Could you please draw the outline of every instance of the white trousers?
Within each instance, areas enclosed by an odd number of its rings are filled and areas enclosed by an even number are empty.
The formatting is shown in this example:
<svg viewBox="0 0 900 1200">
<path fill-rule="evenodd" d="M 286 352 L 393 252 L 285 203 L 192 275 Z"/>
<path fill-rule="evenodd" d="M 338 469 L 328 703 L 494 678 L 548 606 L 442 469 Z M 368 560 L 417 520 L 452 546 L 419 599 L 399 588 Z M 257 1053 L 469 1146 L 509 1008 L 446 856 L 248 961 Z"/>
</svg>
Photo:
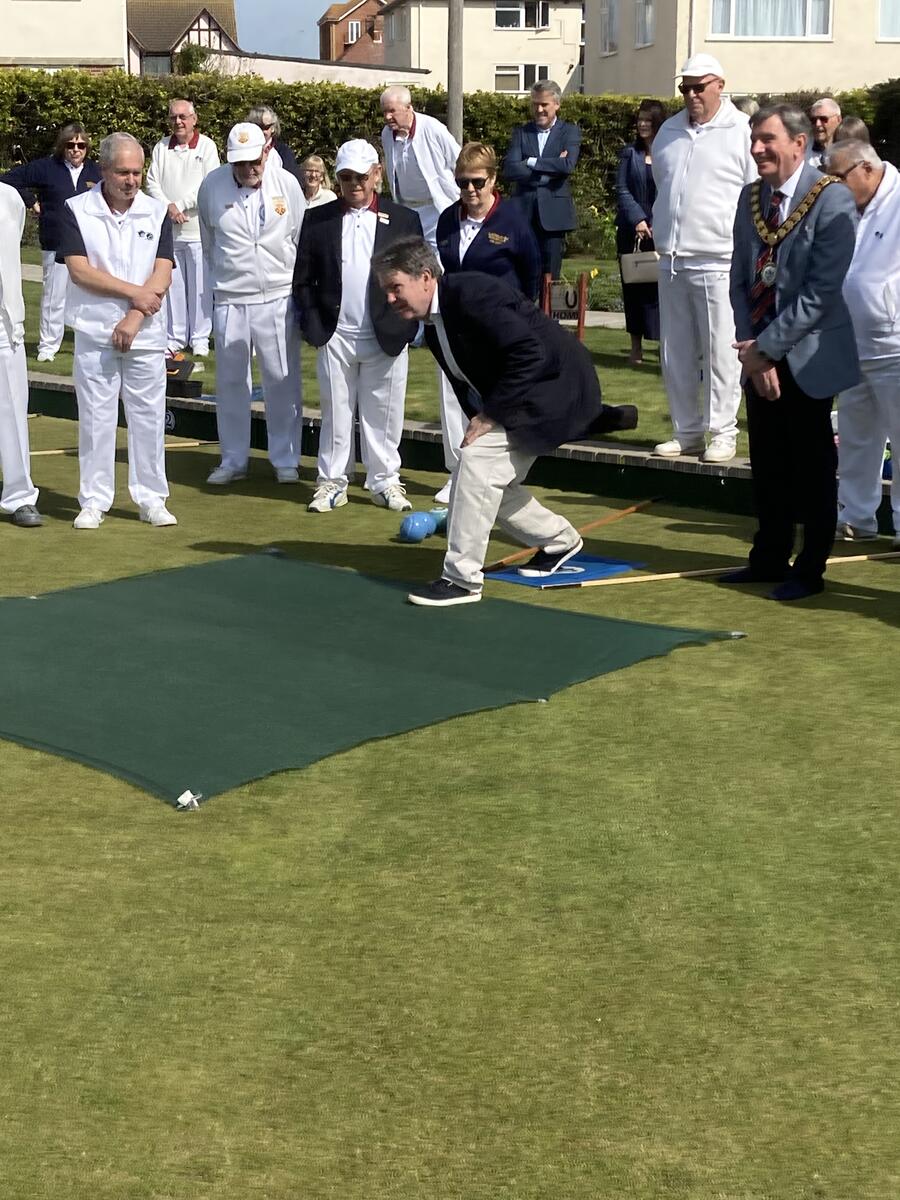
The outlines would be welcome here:
<svg viewBox="0 0 900 1200">
<path fill-rule="evenodd" d="M 128 486 L 132 500 L 140 507 L 151 507 L 164 501 L 169 493 L 165 470 L 164 432 L 166 372 L 164 350 L 130 350 L 124 354 L 77 331 L 75 337 L 73 377 L 78 405 L 80 486 L 78 499 L 82 508 L 90 506 L 106 513 L 113 504 L 115 492 L 115 466 L 118 402 L 121 394 L 127 425 L 128 465 Z"/>
<path fill-rule="evenodd" d="M 38 352 L 57 353 L 63 340 L 66 295 L 68 280 L 68 271 L 64 264 L 56 264 L 56 251 L 42 251 L 42 292 L 40 312 Z"/>
<path fill-rule="evenodd" d="M 0 497 L 0 511 L 12 513 L 22 506 L 36 504 L 39 494 L 31 479 L 27 421 L 28 399 L 28 385 L 26 355 L 23 343 L 11 346 L 0 322 L 0 468 L 2 472 L 2 493 Z"/>
<path fill-rule="evenodd" d="M 675 437 L 681 441 L 701 442 L 703 432 L 735 438 L 737 431 L 737 414 L 741 398 L 739 362 L 734 348 L 735 328 L 729 293 L 730 272 L 681 270 L 674 275 L 661 263 L 659 287 L 661 366 Z"/>
<path fill-rule="evenodd" d="M 460 405 L 449 380 L 438 363 L 437 368 L 443 450 L 446 470 L 452 474 L 459 460 L 461 443 L 468 424 L 468 419 Z"/>
<path fill-rule="evenodd" d="M 358 413 L 362 459 L 366 472 L 365 486 L 376 495 L 399 481 L 400 461 L 399 446 L 402 434 L 408 365 L 408 352 L 406 348 L 395 359 L 384 353 L 374 337 L 353 338 L 336 332 L 317 352 L 316 364 L 322 415 L 318 462 L 318 483 L 329 481 L 347 485 L 355 463 L 354 416 Z"/>
<path fill-rule="evenodd" d="M 886 441 L 891 440 L 893 471 L 891 490 L 894 530 L 900 535 L 900 358 L 861 361 L 862 380 L 860 384 L 840 394 L 838 400 L 839 470 L 838 504 L 840 521 L 870 532 L 877 532 L 876 514 L 882 498 L 882 466 Z"/>
<path fill-rule="evenodd" d="M 299 332 L 290 296 L 257 304 L 222 304 L 215 307 L 213 319 L 216 345 L 216 407 L 222 466 L 234 470 L 245 471 L 249 458 L 251 426 L 251 346 L 255 351 L 261 374 L 266 416 L 269 460 L 275 469 L 298 468 L 300 456 L 302 425 L 302 391 Z"/>
<path fill-rule="evenodd" d="M 483 565 L 493 525 L 497 520 L 503 530 L 525 545 L 545 548 L 551 552 L 567 549 L 577 542 L 579 534 L 566 519 L 541 505 L 522 484 L 536 456 L 511 447 L 506 430 L 497 427 L 462 449 L 452 483 L 448 524 L 448 546 L 442 573 L 444 578 L 471 591 L 478 591 L 483 583 Z"/>
<path fill-rule="evenodd" d="M 212 292 L 206 288 L 201 241 L 176 240 L 174 244 L 175 262 L 171 286 L 167 295 L 168 349 L 177 352 L 198 339 L 209 339 L 212 329 Z"/>
</svg>

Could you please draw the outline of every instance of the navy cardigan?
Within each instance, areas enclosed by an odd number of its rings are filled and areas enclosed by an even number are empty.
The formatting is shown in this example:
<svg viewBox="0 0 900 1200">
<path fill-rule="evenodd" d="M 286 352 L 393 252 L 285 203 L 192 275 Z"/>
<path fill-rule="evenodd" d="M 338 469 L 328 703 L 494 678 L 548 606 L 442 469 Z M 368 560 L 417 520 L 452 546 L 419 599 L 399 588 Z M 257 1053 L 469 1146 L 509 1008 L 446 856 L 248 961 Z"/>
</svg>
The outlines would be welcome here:
<svg viewBox="0 0 900 1200">
<path fill-rule="evenodd" d="M 642 145 L 635 143 L 623 148 L 620 153 L 616 184 L 617 202 L 616 224 L 617 228 L 617 249 L 619 254 L 634 251 L 635 227 L 641 220 L 651 223 L 652 209 L 656 194 L 655 184 L 645 162 L 645 151 Z"/>
<path fill-rule="evenodd" d="M 34 204 L 34 192 L 40 201 L 39 234 L 41 248 L 46 251 L 56 251 L 58 244 L 60 218 L 65 201 L 86 191 L 101 181 L 100 169 L 96 162 L 85 158 L 77 185 L 73 189 L 71 174 L 64 161 L 54 156 L 48 156 L 15 167 L 0 177 L 0 181 L 16 188 L 29 208 Z"/>
<path fill-rule="evenodd" d="M 500 279 L 532 300 L 537 300 L 540 286 L 540 254 L 534 233 L 519 206 L 511 202 L 500 200 L 491 214 L 484 219 L 480 230 L 470 245 L 461 264 L 459 257 L 461 204 L 453 204 L 442 212 L 437 223 L 437 247 L 443 268 L 448 275 L 464 271 L 479 271 Z"/>
</svg>

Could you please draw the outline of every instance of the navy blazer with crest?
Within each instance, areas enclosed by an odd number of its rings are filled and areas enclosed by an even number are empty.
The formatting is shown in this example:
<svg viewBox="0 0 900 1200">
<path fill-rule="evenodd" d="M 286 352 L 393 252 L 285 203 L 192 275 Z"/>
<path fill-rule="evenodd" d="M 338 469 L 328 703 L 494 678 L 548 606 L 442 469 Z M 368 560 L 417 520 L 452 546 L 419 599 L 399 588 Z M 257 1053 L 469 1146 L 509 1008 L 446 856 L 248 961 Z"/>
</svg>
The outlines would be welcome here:
<svg viewBox="0 0 900 1200">
<path fill-rule="evenodd" d="M 318 207 L 307 210 L 304 216 L 293 279 L 293 297 L 300 314 L 300 326 L 304 339 L 316 348 L 329 342 L 336 329 L 342 298 L 342 227 L 345 205 L 341 198 Z M 369 276 L 369 306 L 376 339 L 384 352 L 395 358 L 416 335 L 418 328 L 417 320 L 403 318 L 389 308 L 385 294 L 374 275 Z M 374 247 L 376 253 L 399 238 L 423 235 L 418 214 L 383 196 L 378 196 L 378 216 Z"/>
<path fill-rule="evenodd" d="M 519 290 L 531 300 L 536 300 L 539 292 L 541 268 L 540 252 L 532 229 L 517 206 L 501 200 L 484 220 L 481 228 L 471 243 L 461 264 L 459 256 L 461 219 L 464 211 L 460 204 L 454 204 L 443 211 L 438 220 L 436 233 L 437 247 L 443 269 L 448 275 L 463 271 L 480 271 L 500 279 Z"/>
<path fill-rule="evenodd" d="M 13 168 L 0 177 L 0 181 L 8 184 L 19 191 L 27 207 L 33 207 L 36 192 L 41 206 L 39 217 L 39 238 L 42 251 L 53 251 L 57 250 L 60 228 L 60 221 L 65 203 L 68 199 L 81 194 L 100 183 L 102 176 L 97 163 L 85 157 L 76 187 L 72 185 L 72 176 L 63 159 L 51 155 Z"/>
<path fill-rule="evenodd" d="M 581 133 L 577 125 L 557 119 L 548 136 L 543 155 L 539 153 L 537 126 L 532 122 L 514 128 L 510 146 L 503 163 L 502 177 L 515 185 L 514 196 L 531 221 L 536 210 L 541 229 L 547 233 L 562 233 L 577 227 L 577 216 L 568 178 L 577 165 L 581 142 Z M 535 169 L 529 167 L 526 160 L 531 157 L 537 160 Z"/>
</svg>

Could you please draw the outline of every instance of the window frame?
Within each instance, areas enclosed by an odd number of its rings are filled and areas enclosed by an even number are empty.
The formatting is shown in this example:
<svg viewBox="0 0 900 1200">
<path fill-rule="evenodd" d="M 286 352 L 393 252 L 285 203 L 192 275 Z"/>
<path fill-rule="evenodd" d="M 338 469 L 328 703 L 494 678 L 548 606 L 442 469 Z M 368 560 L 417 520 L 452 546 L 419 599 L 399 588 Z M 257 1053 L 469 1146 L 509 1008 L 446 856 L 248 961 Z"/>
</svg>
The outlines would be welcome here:
<svg viewBox="0 0 900 1200">
<path fill-rule="evenodd" d="M 770 34 L 737 35 L 732 32 L 726 33 L 714 32 L 713 27 L 714 3 L 710 3 L 708 41 L 748 42 L 773 42 L 786 43 L 790 42 L 803 43 L 811 42 L 822 43 L 833 42 L 834 16 L 834 0 L 828 0 L 828 32 L 823 34 L 782 35 Z M 734 29 L 737 0 L 729 0 L 730 30 Z M 812 0 L 807 0 L 806 21 L 808 30 L 811 13 Z"/>
<path fill-rule="evenodd" d="M 531 30 L 535 32 L 543 31 L 550 28 L 550 0 L 494 0 L 495 31 L 502 32 L 515 31 L 519 32 Z M 501 11 L 509 13 L 517 11 L 519 19 L 518 24 L 499 25 L 496 18 Z M 530 26 L 527 22 L 527 8 L 532 5 L 535 9 L 535 24 Z"/>
<path fill-rule="evenodd" d="M 884 7 L 887 0 L 879 0 L 878 19 L 878 33 L 875 41 L 880 43 L 895 44 L 900 42 L 900 28 L 896 34 L 885 34 L 883 31 Z"/>
<path fill-rule="evenodd" d="M 354 44 L 359 41 L 362 35 L 362 22 L 357 19 L 352 19 L 347 21 L 347 32 L 345 40 L 345 44 L 350 45 Z M 356 36 L 353 36 L 355 30 Z"/>
<path fill-rule="evenodd" d="M 501 95 L 527 95 L 530 91 L 532 84 L 525 82 L 525 74 L 527 69 L 532 68 L 535 73 L 535 82 L 540 79 L 550 79 L 550 68 L 548 63 L 502 63 L 494 65 L 494 93 Z M 511 77 L 514 72 L 517 72 L 518 84 L 517 89 L 497 89 L 496 82 L 498 73 L 503 73 Z"/>
<path fill-rule="evenodd" d="M 655 0 L 635 0 L 635 32 L 634 49 L 649 48 L 655 44 L 655 23 L 656 11 Z M 644 19 L 649 31 L 649 40 L 638 41 L 638 34 L 641 10 L 650 15 L 648 20 L 646 14 Z"/>
<path fill-rule="evenodd" d="M 618 23 L 619 19 L 619 0 L 599 0 L 599 8 L 598 15 L 601 26 L 601 34 L 603 18 L 606 17 L 606 46 L 600 45 L 598 49 L 599 56 L 603 58 L 619 53 Z"/>
</svg>

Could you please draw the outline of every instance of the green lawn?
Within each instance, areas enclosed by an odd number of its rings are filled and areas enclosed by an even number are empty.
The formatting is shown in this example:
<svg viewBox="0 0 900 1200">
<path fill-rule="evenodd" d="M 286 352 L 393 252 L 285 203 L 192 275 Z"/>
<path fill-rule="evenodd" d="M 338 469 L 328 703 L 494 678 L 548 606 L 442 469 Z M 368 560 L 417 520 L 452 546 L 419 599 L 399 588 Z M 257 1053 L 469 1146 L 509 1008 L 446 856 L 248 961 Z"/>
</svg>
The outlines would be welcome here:
<svg viewBox="0 0 900 1200">
<path fill-rule="evenodd" d="M 0 1169 L 5 1200 L 881 1200 L 898 1195 L 900 833 L 896 801 L 895 679 L 900 597 L 898 566 L 874 562 L 833 568 L 827 594 L 801 606 L 778 606 L 750 591 L 690 580 L 542 594 L 491 583 L 489 594 L 527 604 L 684 626 L 746 630 L 747 639 L 690 648 L 575 687 L 545 703 L 508 707 L 392 738 L 235 790 L 184 816 L 122 781 L 37 751 L 3 743 L 4 866 L 0 876 Z M 215 559 L 277 543 L 289 554 L 402 579 L 431 579 L 440 568 L 441 542 L 405 547 L 391 541 L 398 520 L 354 491 L 350 505 L 330 515 L 306 514 L 313 464 L 298 488 L 277 487 L 257 455 L 248 482 L 215 495 L 203 485 L 215 448 L 173 450 L 168 459 L 178 528 L 157 531 L 136 522 L 121 464 L 119 505 L 97 534 L 74 533 L 76 459 L 36 454 L 33 467 L 47 524 L 34 532 L 1 523 L 4 594 L 22 595 Z M 741 562 L 752 526 L 728 515 L 656 505 L 605 529 L 589 548 L 666 570 Z M 611 510 L 596 495 L 539 493 L 579 525 Z M 30 422 L 33 450 L 74 446 L 74 424 L 38 416 Z M 439 477 L 412 473 L 409 494 L 426 508 Z M 196 703 L 217 702 L 196 679 Z M 391 704 L 391 679 L 371 703 Z"/>
</svg>

